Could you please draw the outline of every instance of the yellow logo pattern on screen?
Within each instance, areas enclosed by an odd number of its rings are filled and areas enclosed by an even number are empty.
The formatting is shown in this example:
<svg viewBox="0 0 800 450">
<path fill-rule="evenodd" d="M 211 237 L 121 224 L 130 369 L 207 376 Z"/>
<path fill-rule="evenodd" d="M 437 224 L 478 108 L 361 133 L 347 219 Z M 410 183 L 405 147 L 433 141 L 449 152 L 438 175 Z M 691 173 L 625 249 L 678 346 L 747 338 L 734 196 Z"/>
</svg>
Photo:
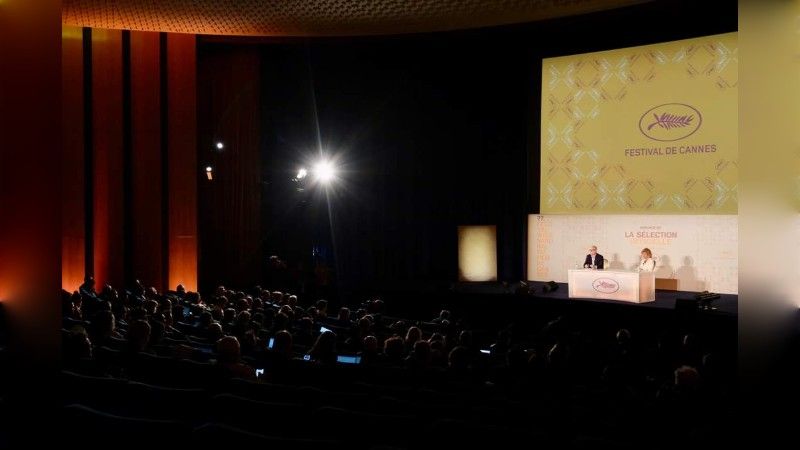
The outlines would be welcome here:
<svg viewBox="0 0 800 450">
<path fill-rule="evenodd" d="M 738 163 L 738 50 L 736 32 L 700 38 L 543 60 L 541 119 L 541 182 L 540 209 L 542 213 L 634 213 L 733 214 L 737 213 Z"/>
</svg>

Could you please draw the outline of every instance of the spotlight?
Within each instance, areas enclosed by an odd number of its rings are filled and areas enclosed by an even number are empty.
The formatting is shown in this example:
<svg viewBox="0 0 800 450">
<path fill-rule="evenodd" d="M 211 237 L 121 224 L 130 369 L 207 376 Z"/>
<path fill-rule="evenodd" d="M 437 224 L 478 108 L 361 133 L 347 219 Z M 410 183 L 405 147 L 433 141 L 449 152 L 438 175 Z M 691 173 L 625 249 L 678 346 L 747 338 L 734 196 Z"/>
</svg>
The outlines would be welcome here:
<svg viewBox="0 0 800 450">
<path fill-rule="evenodd" d="M 213 169 L 211 166 L 207 166 L 205 169 L 206 175 L 209 181 L 213 179 Z"/>
<path fill-rule="evenodd" d="M 314 167 L 314 173 L 317 180 L 323 183 L 327 183 L 331 181 L 335 176 L 335 169 L 333 165 L 330 161 L 319 161 Z"/>
<path fill-rule="evenodd" d="M 300 168 L 296 176 L 296 179 L 301 180 L 299 179 L 304 179 L 307 175 L 308 173 L 306 169 L 304 168 Z"/>
<path fill-rule="evenodd" d="M 219 142 L 216 142 L 215 146 L 217 150 L 222 150 L 224 149 L 224 145 L 221 141 L 217 141 Z"/>
</svg>

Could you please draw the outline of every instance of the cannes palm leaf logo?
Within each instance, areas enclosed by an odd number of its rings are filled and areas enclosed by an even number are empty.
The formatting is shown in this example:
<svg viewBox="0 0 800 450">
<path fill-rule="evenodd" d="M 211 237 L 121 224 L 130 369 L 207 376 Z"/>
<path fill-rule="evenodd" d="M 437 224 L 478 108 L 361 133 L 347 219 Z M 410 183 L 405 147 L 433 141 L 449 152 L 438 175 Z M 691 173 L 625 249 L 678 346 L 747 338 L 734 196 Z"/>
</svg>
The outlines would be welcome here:
<svg viewBox="0 0 800 450">
<path fill-rule="evenodd" d="M 664 112 L 660 116 L 653 114 L 655 121 L 648 126 L 646 130 L 651 130 L 653 127 L 658 126 L 665 129 L 677 128 L 690 126 L 694 116 L 692 115 L 682 115 L 680 116 Z"/>
<path fill-rule="evenodd" d="M 700 128 L 703 118 L 700 112 L 697 108 L 686 104 L 676 103 L 668 103 L 651 108 L 642 115 L 639 122 L 639 130 L 646 136 L 651 139 L 659 141 L 673 141 L 685 138 L 693 134 Z"/>
</svg>

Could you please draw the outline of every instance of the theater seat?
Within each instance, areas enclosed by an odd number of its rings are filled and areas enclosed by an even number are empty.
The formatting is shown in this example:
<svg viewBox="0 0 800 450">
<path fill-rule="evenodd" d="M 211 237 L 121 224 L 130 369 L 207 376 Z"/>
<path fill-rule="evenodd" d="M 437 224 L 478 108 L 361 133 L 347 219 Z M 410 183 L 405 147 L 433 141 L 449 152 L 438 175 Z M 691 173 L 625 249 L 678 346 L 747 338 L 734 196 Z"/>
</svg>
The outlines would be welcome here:
<svg viewBox="0 0 800 450">
<path fill-rule="evenodd" d="M 418 428 L 418 420 L 415 416 L 385 415 L 359 412 L 333 407 L 320 407 L 313 413 L 313 422 L 317 424 L 319 430 L 323 436 L 335 436 L 340 434 L 342 430 L 347 429 L 357 423 L 360 431 L 353 439 L 359 439 L 357 443 L 375 445 L 381 444 L 402 445 L 409 443 L 420 436 L 414 436 L 407 431 Z"/>
<path fill-rule="evenodd" d="M 144 417 L 154 419 L 162 419 L 181 420 L 190 422 L 206 418 L 209 398 L 208 391 L 201 389 L 175 388 L 154 385 L 131 381 L 125 386 L 123 394 L 119 397 L 119 402 L 125 404 L 131 416 Z"/>
<path fill-rule="evenodd" d="M 159 448 L 184 444 L 192 430 L 189 423 L 171 420 L 157 420 L 118 416 L 104 412 L 79 404 L 72 404 L 64 407 L 62 413 L 62 422 L 66 430 L 76 430 L 79 440 L 73 443 L 76 448 L 119 448 L 120 443 L 125 448 L 139 447 L 148 448 L 155 445 Z"/>
<path fill-rule="evenodd" d="M 108 410 L 116 401 L 125 388 L 128 382 L 127 380 L 109 377 L 88 376 L 68 371 L 62 371 L 60 375 L 60 380 L 62 384 L 61 395 L 62 404 L 79 403 L 103 410 Z"/>
<path fill-rule="evenodd" d="M 212 397 L 211 417 L 213 421 L 238 427 L 249 431 L 263 433 L 268 435 L 288 437 L 304 437 L 307 425 L 306 421 L 311 412 L 305 406 L 298 403 L 271 403 L 254 400 L 230 394 L 220 394 Z"/>
<path fill-rule="evenodd" d="M 324 449 L 337 449 L 353 448 L 343 443 L 335 440 L 317 439 L 287 438 L 268 436 L 217 423 L 209 423 L 198 427 L 192 432 L 192 444 L 194 448 L 210 448 L 225 449 L 229 448 L 244 449 L 297 449 L 301 450 Z"/>
</svg>

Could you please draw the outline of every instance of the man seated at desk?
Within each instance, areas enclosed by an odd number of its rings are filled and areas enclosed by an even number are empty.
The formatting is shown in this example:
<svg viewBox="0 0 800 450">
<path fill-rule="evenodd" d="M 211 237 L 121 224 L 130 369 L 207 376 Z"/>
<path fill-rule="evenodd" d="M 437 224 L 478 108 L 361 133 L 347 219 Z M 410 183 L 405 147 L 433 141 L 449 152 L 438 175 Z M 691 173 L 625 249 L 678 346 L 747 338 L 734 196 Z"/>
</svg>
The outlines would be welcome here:
<svg viewBox="0 0 800 450">
<path fill-rule="evenodd" d="M 589 249 L 589 254 L 587 254 L 583 267 L 586 268 L 603 270 L 604 266 L 604 259 L 602 255 L 597 252 L 597 247 L 593 245 Z"/>
</svg>

